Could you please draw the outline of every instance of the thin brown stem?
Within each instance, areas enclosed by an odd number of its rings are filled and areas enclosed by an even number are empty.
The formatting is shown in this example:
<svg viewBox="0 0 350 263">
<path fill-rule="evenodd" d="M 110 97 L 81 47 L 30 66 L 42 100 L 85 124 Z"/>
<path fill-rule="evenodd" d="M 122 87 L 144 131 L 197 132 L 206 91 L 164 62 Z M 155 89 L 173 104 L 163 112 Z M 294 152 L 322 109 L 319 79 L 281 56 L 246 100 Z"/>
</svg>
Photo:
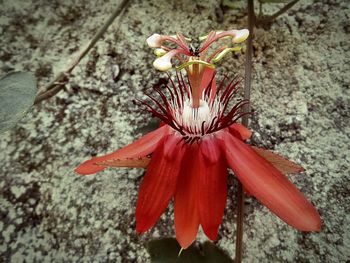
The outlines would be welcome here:
<svg viewBox="0 0 350 263">
<path fill-rule="evenodd" d="M 259 17 L 256 21 L 256 25 L 261 24 L 268 24 L 274 21 L 276 18 L 284 13 L 296 4 L 300 0 L 293 0 L 278 11 L 271 15 L 270 16 L 261 18 L 261 15 L 259 15 Z"/>
<path fill-rule="evenodd" d="M 63 89 L 63 88 L 68 81 L 68 77 L 74 68 L 95 45 L 96 43 L 102 36 L 113 22 L 117 16 L 123 12 L 130 0 L 122 0 L 113 13 L 107 20 L 103 26 L 97 32 L 87 46 L 82 49 L 72 63 L 64 70 L 59 73 L 52 82 L 47 85 L 35 98 L 34 104 L 37 104 L 44 100 L 49 98 L 53 96 Z"/>
<path fill-rule="evenodd" d="M 252 43 L 253 39 L 255 18 L 254 9 L 254 0 L 247 0 L 248 18 L 248 29 L 250 34 L 247 40 L 246 62 L 245 65 L 245 76 L 244 95 L 244 99 L 250 101 L 251 85 L 252 59 L 253 51 Z M 237 223 L 236 240 L 235 263 L 241 263 L 243 254 L 243 234 L 244 212 L 244 201 L 245 197 L 244 194 L 244 190 L 242 185 L 238 180 L 237 205 Z M 247 113 L 250 112 L 250 103 L 243 105 L 243 113 Z M 245 114 L 242 119 L 242 123 L 244 126 L 248 126 L 248 114 Z"/>
</svg>

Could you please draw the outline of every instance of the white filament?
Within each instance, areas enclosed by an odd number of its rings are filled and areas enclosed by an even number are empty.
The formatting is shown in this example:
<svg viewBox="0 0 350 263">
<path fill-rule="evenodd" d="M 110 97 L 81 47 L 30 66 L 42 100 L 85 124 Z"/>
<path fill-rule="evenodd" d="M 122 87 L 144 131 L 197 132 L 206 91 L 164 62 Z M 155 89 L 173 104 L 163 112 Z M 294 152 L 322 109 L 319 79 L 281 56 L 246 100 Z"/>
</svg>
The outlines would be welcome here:
<svg viewBox="0 0 350 263">
<path fill-rule="evenodd" d="M 206 132 L 210 126 L 214 118 L 220 113 L 221 107 L 219 101 L 215 99 L 212 103 L 209 103 L 205 100 L 201 98 L 199 108 L 193 108 L 191 100 L 185 100 L 183 108 L 179 107 L 174 107 L 173 117 L 179 125 L 183 127 L 187 130 L 192 130 L 194 135 L 200 135 L 202 131 L 202 126 L 204 127 L 203 132 Z"/>
</svg>

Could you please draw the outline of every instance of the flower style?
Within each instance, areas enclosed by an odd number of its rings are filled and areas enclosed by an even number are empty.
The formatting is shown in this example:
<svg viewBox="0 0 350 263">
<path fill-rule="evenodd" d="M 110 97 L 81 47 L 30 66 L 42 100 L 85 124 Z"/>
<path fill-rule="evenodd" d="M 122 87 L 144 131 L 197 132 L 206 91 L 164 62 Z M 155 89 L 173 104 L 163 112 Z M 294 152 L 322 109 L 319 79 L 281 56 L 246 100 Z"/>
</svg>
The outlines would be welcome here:
<svg viewBox="0 0 350 263">
<path fill-rule="evenodd" d="M 241 100 L 231 107 L 230 101 L 237 92 L 238 79 L 228 82 L 226 77 L 216 86 L 215 70 L 204 63 L 202 52 L 207 48 L 206 42 L 218 36 L 228 36 L 222 33 L 210 33 L 197 55 L 202 56 L 198 64 L 194 63 L 187 64 L 188 82 L 178 71 L 174 80 L 169 77 L 169 83 L 163 87 L 154 87 L 155 94 L 148 94 L 149 101 L 139 101 L 146 109 L 163 122 L 160 127 L 121 149 L 101 157 L 95 157 L 83 163 L 76 169 L 77 173 L 85 175 L 101 171 L 107 167 L 142 167 L 147 169 L 140 187 L 136 208 L 136 230 L 140 233 L 147 231 L 155 224 L 173 198 L 176 237 L 182 248 L 187 248 L 195 239 L 200 225 L 208 238 L 212 240 L 217 239 L 218 229 L 221 223 L 227 198 L 227 168 L 231 169 L 243 185 L 246 191 L 257 199 L 285 222 L 301 231 L 320 231 L 321 220 L 317 211 L 298 189 L 283 174 L 300 172 L 302 168 L 269 151 L 247 145 L 244 141 L 250 138 L 252 132 L 236 121 L 245 114 L 240 110 L 248 101 Z M 147 42 L 150 46 L 159 47 L 161 43 L 170 38 L 157 35 L 149 38 Z M 239 41 L 243 38 L 236 30 L 232 40 Z M 183 42 L 185 38 L 178 34 L 177 41 Z M 190 56 L 187 63 L 194 60 L 192 54 L 185 54 Z M 173 51 L 169 50 L 165 56 Z"/>
<path fill-rule="evenodd" d="M 153 62 L 153 66 L 160 71 L 166 71 L 172 68 L 171 60 L 174 58 L 179 61 L 180 65 L 176 67 L 178 70 L 185 69 L 192 88 L 192 106 L 196 108 L 199 106 L 204 86 L 201 82 L 204 78 L 207 82 L 213 73 L 215 67 L 215 63 L 219 62 L 228 52 L 238 51 L 242 48 L 238 46 L 230 47 L 226 45 L 217 48 L 212 51 L 209 49 L 213 44 L 221 39 L 231 38 L 234 45 L 245 41 L 249 34 L 248 29 L 241 29 L 243 30 L 212 31 L 206 36 L 200 37 L 199 40 L 205 40 L 200 47 L 196 44 L 188 44 L 186 40 L 191 40 L 179 33 L 174 36 L 170 36 L 155 34 L 149 37 L 146 41 L 149 47 L 156 48 L 155 53 L 159 57 Z M 172 48 L 166 45 L 166 44 L 170 43 L 176 46 L 176 48 Z M 212 93 L 215 94 L 215 87 L 213 87 Z"/>
</svg>

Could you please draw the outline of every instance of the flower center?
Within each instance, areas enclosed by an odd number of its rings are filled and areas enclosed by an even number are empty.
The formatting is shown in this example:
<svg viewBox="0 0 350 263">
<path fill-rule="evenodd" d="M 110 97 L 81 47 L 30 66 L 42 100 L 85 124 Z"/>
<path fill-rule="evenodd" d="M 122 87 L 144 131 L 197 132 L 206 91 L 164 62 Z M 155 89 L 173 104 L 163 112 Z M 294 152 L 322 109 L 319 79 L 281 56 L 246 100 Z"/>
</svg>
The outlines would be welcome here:
<svg viewBox="0 0 350 263">
<path fill-rule="evenodd" d="M 196 108 L 192 106 L 193 104 L 191 99 L 185 100 L 183 108 L 179 108 L 174 111 L 173 117 L 175 121 L 182 127 L 185 134 L 190 137 L 198 137 L 204 136 L 207 132 L 210 125 L 217 116 L 218 112 L 220 112 L 220 108 L 218 100 L 210 104 L 204 99 L 199 100 L 199 106 Z"/>
<path fill-rule="evenodd" d="M 186 100 L 184 104 L 183 112 L 182 117 L 184 122 L 189 124 L 193 124 L 197 126 L 199 125 L 197 124 L 201 125 L 202 122 L 208 122 L 210 119 L 211 112 L 210 110 L 207 102 L 203 100 L 200 100 L 199 105 L 199 107 L 195 108 L 192 107 L 192 102 L 189 101 L 191 100 Z"/>
<path fill-rule="evenodd" d="M 211 134 L 228 127 L 238 120 L 244 113 L 240 110 L 242 106 L 249 102 L 245 100 L 239 100 L 232 108 L 228 108 L 230 99 L 235 95 L 238 82 L 235 78 L 226 86 L 226 77 L 222 80 L 215 93 L 215 96 L 212 96 L 212 87 L 211 83 L 201 92 L 197 107 L 193 106 L 193 88 L 189 80 L 189 87 L 184 80 L 181 74 L 177 74 L 177 85 L 170 77 L 168 85 L 163 88 L 159 87 L 153 87 L 157 94 L 146 94 L 151 101 L 139 101 L 147 110 L 167 124 L 179 133 L 187 143 L 193 143 L 199 140 L 206 135 Z M 211 82 L 216 80 L 211 79 Z"/>
</svg>

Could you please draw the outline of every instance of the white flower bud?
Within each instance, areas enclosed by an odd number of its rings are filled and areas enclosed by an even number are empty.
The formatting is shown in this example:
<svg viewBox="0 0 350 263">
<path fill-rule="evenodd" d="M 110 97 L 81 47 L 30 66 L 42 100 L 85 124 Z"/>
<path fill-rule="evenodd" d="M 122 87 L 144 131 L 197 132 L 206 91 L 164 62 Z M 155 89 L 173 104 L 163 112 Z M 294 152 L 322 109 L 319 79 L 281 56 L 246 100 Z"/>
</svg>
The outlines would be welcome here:
<svg viewBox="0 0 350 263">
<path fill-rule="evenodd" d="M 234 42 L 232 43 L 240 43 L 244 41 L 248 38 L 249 34 L 249 30 L 247 29 L 241 29 L 243 30 L 238 30 L 235 32 L 235 36 L 234 36 L 232 41 Z"/>
<path fill-rule="evenodd" d="M 162 36 L 158 34 L 154 33 L 156 34 L 154 34 L 149 37 L 148 37 L 146 41 L 149 47 L 154 48 L 159 48 L 161 46 L 162 42 Z"/>
<path fill-rule="evenodd" d="M 153 66 L 158 70 L 162 71 L 166 71 L 172 68 L 171 60 L 170 62 L 171 57 L 165 55 L 161 57 L 156 59 L 153 63 Z"/>
<path fill-rule="evenodd" d="M 157 48 L 154 50 L 154 54 L 158 57 L 160 57 L 166 54 L 167 52 L 167 51 L 161 48 Z"/>
</svg>

